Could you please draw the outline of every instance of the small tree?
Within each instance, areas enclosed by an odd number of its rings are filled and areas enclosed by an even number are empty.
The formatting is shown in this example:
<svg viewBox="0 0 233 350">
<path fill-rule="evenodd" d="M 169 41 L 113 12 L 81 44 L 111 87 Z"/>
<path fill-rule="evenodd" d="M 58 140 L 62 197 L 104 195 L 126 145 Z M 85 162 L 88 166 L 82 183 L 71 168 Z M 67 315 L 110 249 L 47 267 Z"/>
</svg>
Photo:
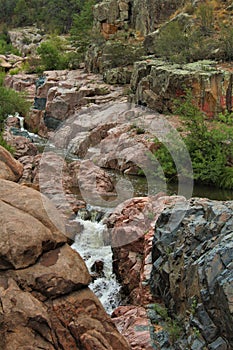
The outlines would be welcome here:
<svg viewBox="0 0 233 350">
<path fill-rule="evenodd" d="M 72 44 L 77 47 L 78 53 L 80 57 L 80 60 L 83 59 L 86 51 L 91 42 L 91 31 L 93 23 L 93 7 L 96 2 L 95 0 L 88 0 L 83 3 L 83 5 L 79 14 L 74 14 L 73 19 L 73 23 L 70 31 Z"/>
<path fill-rule="evenodd" d="M 220 38 L 221 42 L 220 42 L 223 52 L 224 59 L 227 61 L 229 61 L 233 60 L 233 28 L 226 28 L 228 27 L 221 29 L 221 33 Z"/>
</svg>

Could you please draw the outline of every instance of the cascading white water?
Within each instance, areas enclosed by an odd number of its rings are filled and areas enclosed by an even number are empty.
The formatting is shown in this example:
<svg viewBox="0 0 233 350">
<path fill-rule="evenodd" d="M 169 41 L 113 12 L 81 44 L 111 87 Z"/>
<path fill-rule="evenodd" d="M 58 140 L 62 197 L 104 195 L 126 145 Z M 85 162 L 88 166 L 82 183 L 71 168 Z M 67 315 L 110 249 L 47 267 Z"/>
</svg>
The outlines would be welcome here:
<svg viewBox="0 0 233 350">
<path fill-rule="evenodd" d="M 18 112 L 16 112 L 15 115 L 15 117 L 19 119 L 20 126 L 20 130 L 23 131 L 25 130 L 24 125 L 24 117 L 20 116 Z"/>
<path fill-rule="evenodd" d="M 104 264 L 104 277 L 97 278 L 95 281 L 90 284 L 90 287 L 99 299 L 104 307 L 107 313 L 111 314 L 114 309 L 120 304 L 120 291 L 121 285 L 117 282 L 112 270 L 112 254 L 111 247 L 104 245 L 103 234 L 106 227 L 102 222 L 94 222 L 77 218 L 77 219 L 83 226 L 83 231 L 79 234 L 76 235 L 75 242 L 71 247 L 76 250 L 81 255 L 90 271 L 92 265 L 98 260 L 102 260 Z"/>
</svg>

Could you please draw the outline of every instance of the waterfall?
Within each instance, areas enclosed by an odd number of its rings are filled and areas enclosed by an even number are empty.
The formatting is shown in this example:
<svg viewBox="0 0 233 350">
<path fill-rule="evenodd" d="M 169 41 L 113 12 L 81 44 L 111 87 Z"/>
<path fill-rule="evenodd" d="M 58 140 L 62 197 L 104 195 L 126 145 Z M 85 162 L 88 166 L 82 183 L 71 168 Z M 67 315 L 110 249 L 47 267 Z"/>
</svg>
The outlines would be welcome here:
<svg viewBox="0 0 233 350">
<path fill-rule="evenodd" d="M 96 278 L 89 286 L 101 302 L 105 309 L 108 314 L 111 314 L 114 309 L 120 304 L 120 291 L 121 285 L 117 282 L 112 270 L 112 255 L 111 246 L 104 245 L 104 241 L 103 237 L 106 226 L 101 222 L 94 222 L 79 218 L 75 219 L 83 226 L 83 231 L 79 234 L 76 235 L 75 242 L 71 247 L 76 250 L 81 255 L 90 271 L 92 266 L 97 260 L 101 260 L 104 263 L 103 268 L 103 277 Z"/>
<path fill-rule="evenodd" d="M 18 112 L 16 112 L 15 115 L 15 117 L 19 119 L 20 126 L 20 130 L 23 131 L 25 131 L 24 126 L 24 117 L 20 116 Z"/>
</svg>

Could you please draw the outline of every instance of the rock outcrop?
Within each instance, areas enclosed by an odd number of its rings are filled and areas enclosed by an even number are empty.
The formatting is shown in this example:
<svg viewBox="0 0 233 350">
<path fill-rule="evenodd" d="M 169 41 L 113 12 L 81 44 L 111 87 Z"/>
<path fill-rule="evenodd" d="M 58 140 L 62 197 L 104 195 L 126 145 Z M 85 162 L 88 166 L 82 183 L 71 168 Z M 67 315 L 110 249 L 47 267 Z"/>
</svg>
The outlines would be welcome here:
<svg viewBox="0 0 233 350">
<path fill-rule="evenodd" d="M 232 336 L 233 314 L 232 301 L 233 279 L 232 256 L 233 252 L 232 239 L 232 202 L 220 202 L 194 198 L 189 201 L 189 208 L 185 211 L 185 215 L 178 225 L 168 225 L 171 215 L 176 216 L 182 215 L 183 208 L 168 206 L 163 212 L 156 223 L 152 254 L 152 261 L 153 267 L 150 281 L 154 295 L 162 297 L 170 310 L 181 318 L 188 333 L 192 334 L 196 329 L 199 333 L 200 349 L 207 347 L 211 349 L 231 349 L 233 345 L 233 340 Z M 193 336 L 188 336 L 188 343 L 194 341 Z"/>
<path fill-rule="evenodd" d="M 143 35 L 145 35 L 155 30 L 162 22 L 166 20 L 180 7 L 184 4 L 184 0 L 171 0 L 173 1 L 163 0 L 156 1 L 150 0 L 141 0 L 143 1 L 135 0 L 105 0 L 94 6 L 94 16 L 95 26 L 100 29 L 105 37 L 106 38 L 122 29 L 126 29 L 130 27 L 138 31 Z"/>
<path fill-rule="evenodd" d="M 12 156 L 4 147 L 0 146 L 0 179 L 4 179 L 12 181 L 18 181 L 22 175 L 23 173 L 23 167 L 21 163 L 13 158 Z"/>
<path fill-rule="evenodd" d="M 233 281 L 232 256 L 232 201 L 224 202 L 195 198 L 188 201 L 181 197 L 168 197 L 158 196 L 150 208 L 150 220 L 146 234 L 144 225 L 148 220 L 148 213 L 145 209 L 149 198 L 133 199 L 122 204 L 108 219 L 107 224 L 111 231 L 111 236 L 130 237 L 134 234 L 135 240 L 124 246 L 114 247 L 114 268 L 128 298 L 130 306 L 117 308 L 113 315 L 116 324 L 128 338 L 133 349 L 148 349 L 143 345 L 156 346 L 160 349 L 182 349 L 186 348 L 197 349 L 232 349 L 232 285 Z M 151 228 L 155 221 L 155 230 Z M 131 328 L 132 323 L 138 326 Z"/>
<path fill-rule="evenodd" d="M 44 36 L 40 29 L 39 29 L 35 27 L 23 27 L 25 28 L 21 28 L 13 29 L 9 30 L 9 35 L 12 45 L 18 49 L 23 56 L 36 53 L 36 50 L 44 38 Z"/>
<path fill-rule="evenodd" d="M 131 81 L 131 88 L 134 93 L 133 100 L 134 102 L 153 109 L 161 113 L 174 112 L 174 100 L 185 95 L 185 89 L 189 89 L 192 93 L 199 107 L 208 115 L 212 117 L 225 110 L 231 111 L 232 107 L 232 92 L 229 96 L 229 91 L 232 91 L 232 75 L 231 70 L 224 70 L 217 66 L 215 62 L 207 61 L 200 61 L 183 65 L 167 63 L 159 59 L 149 59 L 135 63 Z"/>
<path fill-rule="evenodd" d="M 1 325 L 0 334 L 0 348 L 6 350 L 24 348 L 62 349 L 67 350 L 73 349 L 98 350 L 110 349 L 115 350 L 129 350 L 129 346 L 120 334 L 96 297 L 88 288 L 91 278 L 84 262 L 78 253 L 67 244 L 67 239 L 50 219 L 42 201 L 40 193 L 30 188 L 4 180 L 0 180 L 0 219 L 1 223 L 0 268 L 0 321 Z M 57 221 L 57 226 L 61 225 L 58 213 L 51 203 L 47 203 L 50 207 L 50 213 Z"/>
<path fill-rule="evenodd" d="M 12 54 L 0 54 L 0 66 L 3 71 L 7 72 L 14 69 L 20 69 L 20 66 L 21 68 L 23 62 L 25 62 L 25 59 L 19 56 Z"/>
</svg>

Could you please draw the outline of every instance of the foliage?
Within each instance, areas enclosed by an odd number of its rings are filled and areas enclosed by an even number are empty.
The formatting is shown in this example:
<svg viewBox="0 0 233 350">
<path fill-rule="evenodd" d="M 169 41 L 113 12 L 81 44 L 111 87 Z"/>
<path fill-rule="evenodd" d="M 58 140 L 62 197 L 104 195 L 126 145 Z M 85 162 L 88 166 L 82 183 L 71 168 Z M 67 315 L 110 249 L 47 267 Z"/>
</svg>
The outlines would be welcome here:
<svg viewBox="0 0 233 350">
<path fill-rule="evenodd" d="M 65 51 L 66 49 L 65 44 L 62 39 L 61 39 L 57 36 L 53 36 L 48 40 L 44 42 L 43 41 L 37 50 L 38 54 L 40 55 L 42 68 L 44 70 L 49 70 L 62 69 L 66 68 L 68 63 L 67 61 L 67 57 Z"/>
<path fill-rule="evenodd" d="M 175 164 L 171 155 L 166 146 L 162 143 L 161 143 L 156 137 L 154 141 L 157 148 L 155 155 L 162 167 L 167 180 L 169 181 L 174 179 L 177 175 L 177 170 Z"/>
<path fill-rule="evenodd" d="M 233 127 L 223 123 L 213 123 L 209 128 L 202 111 L 194 104 L 193 97 L 190 91 L 186 91 L 186 95 L 182 101 L 176 101 L 177 105 L 177 113 L 185 120 L 186 130 L 186 134 L 184 140 L 192 162 L 194 180 L 201 183 L 214 185 L 225 188 L 233 188 L 233 179 L 232 181 L 233 169 L 231 166 L 233 161 Z M 173 160 L 170 154 L 164 145 L 157 144 L 159 147 L 155 154 L 163 168 L 165 174 L 169 179 L 177 175 L 177 171 Z"/>
<path fill-rule="evenodd" d="M 0 145 L 9 151 L 10 153 L 14 154 L 15 150 L 12 146 L 8 144 L 6 140 L 3 138 L 2 131 L 0 131 Z"/>
<path fill-rule="evenodd" d="M 166 30 L 161 30 L 157 41 L 156 42 L 156 50 L 159 55 L 166 58 L 166 59 L 170 59 L 174 62 L 181 63 L 185 62 L 188 60 L 191 44 L 190 40 L 190 36 L 184 32 L 183 27 L 177 22 L 171 22 L 166 25 Z"/>
<path fill-rule="evenodd" d="M 223 27 L 221 30 L 220 34 L 220 38 L 221 48 L 223 52 L 223 56 L 224 60 L 229 61 L 233 60 L 233 29 L 232 27 L 228 28 L 229 27 Z"/>
<path fill-rule="evenodd" d="M 214 14 L 214 6 L 205 2 L 198 5 L 192 18 L 195 18 L 195 22 L 190 20 L 179 20 L 178 18 L 161 27 L 156 42 L 155 52 L 158 56 L 179 64 L 205 59 L 222 59 L 228 61 L 233 60 L 233 31 L 232 26 L 228 26 L 216 16 L 216 21 Z"/>
<path fill-rule="evenodd" d="M 4 76 L 2 73 L 0 76 L 0 130 L 2 130 L 3 126 L 5 120 L 9 114 L 14 114 L 17 112 L 21 115 L 25 116 L 28 112 L 30 107 L 30 102 L 27 101 L 25 95 L 14 90 L 6 87 L 5 88 L 3 84 L 4 80 Z"/>
<path fill-rule="evenodd" d="M 92 12 L 93 7 L 96 2 L 95 0 L 88 0 L 86 1 L 85 1 L 79 13 L 73 15 L 73 21 L 72 26 L 70 31 L 71 39 L 72 44 L 76 47 L 77 47 L 77 50 L 80 61 L 83 59 L 86 51 L 91 42 L 91 31 L 93 23 L 93 10 Z"/>
<path fill-rule="evenodd" d="M 0 54 L 7 54 L 12 53 L 18 55 L 20 55 L 19 54 L 18 50 L 13 47 L 10 41 L 10 38 L 7 30 L 6 27 L 3 27 L 2 31 L 0 33 Z"/>
<path fill-rule="evenodd" d="M 182 332 L 182 328 L 180 324 L 176 319 L 169 317 L 167 309 L 163 306 L 157 303 L 153 304 L 155 312 L 165 321 L 165 329 L 168 333 L 170 338 L 171 343 L 174 344 L 177 339 L 181 336 Z"/>
<path fill-rule="evenodd" d="M 64 33 L 68 33 L 72 25 L 73 19 L 73 15 L 79 13 L 86 1 L 84 0 L 12 0 L 0 0 L 0 22 L 12 27 L 30 25 L 36 24 L 38 27 L 46 29 L 46 31 L 51 32 Z"/>
<path fill-rule="evenodd" d="M 199 6 L 197 9 L 197 17 L 200 22 L 200 29 L 204 35 L 209 35 L 213 32 L 214 26 L 214 14 L 213 7 L 211 4 L 203 3 L 199 5 Z"/>
</svg>

